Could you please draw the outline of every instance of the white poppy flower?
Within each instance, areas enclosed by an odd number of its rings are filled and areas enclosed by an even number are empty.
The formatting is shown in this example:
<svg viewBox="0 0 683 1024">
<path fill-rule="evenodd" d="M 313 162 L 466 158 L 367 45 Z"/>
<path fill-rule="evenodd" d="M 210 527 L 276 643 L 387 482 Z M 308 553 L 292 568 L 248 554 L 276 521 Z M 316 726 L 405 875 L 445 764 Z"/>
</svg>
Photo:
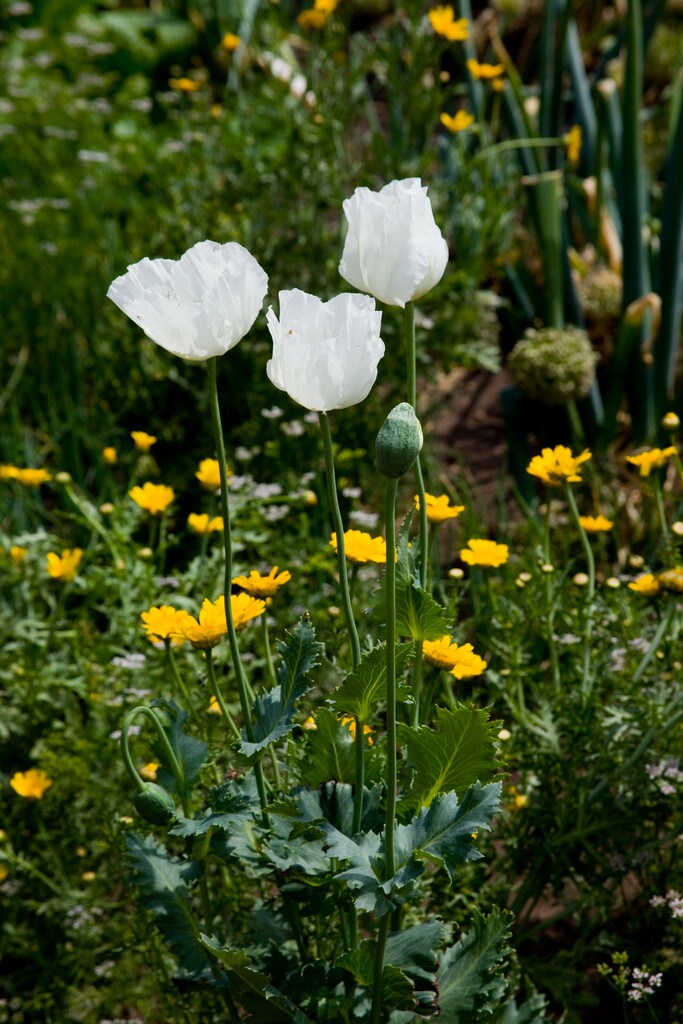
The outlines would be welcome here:
<svg viewBox="0 0 683 1024">
<path fill-rule="evenodd" d="M 342 204 L 349 225 L 339 270 L 342 277 L 359 290 L 368 292 L 387 304 L 404 307 L 406 303 L 422 296 L 442 278 L 448 259 L 448 246 L 435 222 L 427 191 L 418 178 L 391 181 L 377 193 L 363 187 L 356 189 L 352 197 Z"/>
<path fill-rule="evenodd" d="M 113 281 L 106 294 L 117 306 L 141 327 L 149 338 L 168 351 L 185 359 L 198 361 L 224 354 L 238 343 L 251 327 L 261 308 L 267 289 L 268 277 L 247 249 L 235 242 L 222 244 L 207 240 L 195 244 L 177 260 L 145 258 L 129 267 L 126 273 Z"/>
<path fill-rule="evenodd" d="M 345 408 L 359 403 L 366 398 L 376 378 L 378 363 L 384 352 L 384 344 L 379 336 L 382 313 L 375 311 L 375 301 L 367 295 L 341 294 L 324 303 L 317 297 L 296 289 L 279 293 L 280 321 L 270 307 L 267 314 L 267 321 L 273 342 L 273 354 L 267 365 L 267 375 L 273 384 L 307 409 L 320 412 Z"/>
</svg>

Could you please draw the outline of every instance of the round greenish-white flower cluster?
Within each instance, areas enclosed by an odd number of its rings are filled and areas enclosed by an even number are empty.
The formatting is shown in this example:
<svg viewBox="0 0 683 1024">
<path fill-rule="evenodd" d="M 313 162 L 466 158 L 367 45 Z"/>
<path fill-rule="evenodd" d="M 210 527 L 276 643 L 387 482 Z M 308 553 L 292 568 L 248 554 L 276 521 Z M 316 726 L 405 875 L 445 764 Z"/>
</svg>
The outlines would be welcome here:
<svg viewBox="0 0 683 1024">
<path fill-rule="evenodd" d="M 514 347 L 508 358 L 508 366 L 514 380 L 522 392 L 532 398 L 539 399 L 550 405 L 562 405 L 585 396 L 588 392 L 594 379 L 597 356 L 585 331 L 574 326 L 560 328 L 527 329 L 523 337 Z"/>
<path fill-rule="evenodd" d="M 605 265 L 590 270 L 578 283 L 577 292 L 580 304 L 585 317 L 589 322 L 598 323 L 617 321 L 621 315 L 622 299 L 622 280 L 620 275 Z"/>
</svg>

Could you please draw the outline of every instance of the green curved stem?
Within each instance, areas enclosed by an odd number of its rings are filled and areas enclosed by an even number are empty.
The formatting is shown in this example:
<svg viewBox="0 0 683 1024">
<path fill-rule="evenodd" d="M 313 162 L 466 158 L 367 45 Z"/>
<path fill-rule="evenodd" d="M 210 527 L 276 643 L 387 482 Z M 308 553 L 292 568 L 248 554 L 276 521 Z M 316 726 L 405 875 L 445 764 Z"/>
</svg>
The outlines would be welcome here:
<svg viewBox="0 0 683 1024">
<path fill-rule="evenodd" d="M 185 776 L 168 739 L 166 732 L 157 714 L 153 709 L 143 705 L 139 705 L 134 708 L 125 716 L 121 733 L 121 745 L 124 762 L 129 773 L 140 791 L 144 791 L 145 785 L 135 767 L 130 753 L 128 733 L 134 719 L 140 715 L 146 717 L 154 726 L 168 763 L 172 771 L 185 816 L 189 816 L 189 811 L 186 790 Z"/>
<path fill-rule="evenodd" d="M 667 542 L 669 535 L 669 530 L 666 518 L 663 497 L 661 476 L 659 472 L 655 471 L 653 478 L 653 487 L 659 520 L 664 542 Z"/>
<path fill-rule="evenodd" d="M 224 595 L 226 619 L 231 656 L 236 677 L 244 728 L 249 741 L 253 742 L 255 737 L 248 694 L 248 686 L 246 676 L 240 654 L 238 641 L 232 613 L 231 600 L 232 578 L 232 550 L 225 449 L 218 398 L 217 383 L 217 357 L 208 359 L 209 397 L 221 486 L 221 507 L 224 525 L 223 535 L 224 551 Z M 264 823 L 268 825 L 267 808 L 267 798 L 261 762 L 256 760 L 254 771 Z"/>
<path fill-rule="evenodd" d="M 593 608 L 595 588 L 595 563 L 592 548 L 588 537 L 581 523 L 578 508 L 570 484 L 565 481 L 564 488 L 567 501 L 579 533 L 586 558 L 589 580 L 586 606 L 584 620 L 583 639 L 584 643 L 582 680 L 581 689 L 587 696 L 591 689 L 591 680 L 590 676 Z"/>
<path fill-rule="evenodd" d="M 349 584 L 344 541 L 344 529 L 337 492 L 331 431 L 328 415 L 321 411 L 319 418 L 323 441 L 328 497 L 337 540 L 337 559 L 341 601 L 352 650 L 353 668 L 357 668 L 361 660 L 361 652 L 359 636 L 354 616 Z M 364 777 L 364 737 L 362 723 L 356 718 L 354 807 L 352 828 L 354 833 L 360 830 L 362 816 Z"/>
</svg>

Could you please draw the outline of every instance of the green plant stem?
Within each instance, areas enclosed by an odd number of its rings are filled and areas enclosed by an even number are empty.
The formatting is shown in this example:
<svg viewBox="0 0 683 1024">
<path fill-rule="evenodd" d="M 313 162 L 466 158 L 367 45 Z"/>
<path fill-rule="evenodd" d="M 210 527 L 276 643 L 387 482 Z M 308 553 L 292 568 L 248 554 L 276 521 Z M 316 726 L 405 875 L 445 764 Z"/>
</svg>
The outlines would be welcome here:
<svg viewBox="0 0 683 1024">
<path fill-rule="evenodd" d="M 671 596 L 666 611 L 660 620 L 659 624 L 648 649 L 643 656 L 633 676 L 633 681 L 638 682 L 641 678 L 654 655 L 663 637 L 672 623 L 676 608 L 676 599 Z"/>
<path fill-rule="evenodd" d="M 407 302 L 404 311 L 404 326 L 406 346 L 407 380 L 408 401 L 417 415 L 416 400 L 416 354 L 415 311 L 413 302 Z M 428 525 L 425 489 L 419 453 L 415 463 L 416 480 L 420 509 L 420 584 L 423 590 L 427 588 L 429 562 Z"/>
<path fill-rule="evenodd" d="M 165 756 L 173 774 L 185 817 L 189 817 L 189 806 L 186 791 L 185 777 L 181 766 L 177 759 L 164 728 L 157 713 L 153 709 L 143 705 L 139 705 L 134 708 L 125 716 L 121 733 L 121 745 L 124 762 L 131 777 L 141 792 L 145 790 L 145 784 L 134 765 L 130 752 L 128 734 L 134 719 L 140 715 L 147 718 L 153 724 L 164 752 Z"/>
<path fill-rule="evenodd" d="M 393 878 L 395 871 L 395 856 L 394 845 L 397 787 L 396 679 L 395 649 L 396 645 L 396 604 L 395 585 L 396 579 L 395 556 L 396 541 L 395 534 L 395 507 L 398 481 L 394 479 L 388 479 L 386 485 L 385 514 L 385 528 L 387 559 L 386 567 L 386 683 L 387 705 L 386 761 L 385 880 Z M 382 981 L 384 954 L 391 916 L 387 913 L 380 924 L 376 949 L 371 1024 L 378 1024 L 381 1018 L 382 1004 Z"/>
<path fill-rule="evenodd" d="M 212 649 L 209 648 L 204 651 L 207 668 L 207 673 L 210 687 L 215 696 L 223 717 L 231 731 L 235 739 L 240 740 L 240 732 L 233 718 L 225 701 L 218 683 L 213 662 Z"/>
<path fill-rule="evenodd" d="M 267 673 L 271 687 L 277 686 L 277 677 L 273 661 L 270 640 L 267 613 L 265 611 L 261 618 L 262 631 Z"/>
<path fill-rule="evenodd" d="M 555 692 L 559 692 L 560 686 L 560 676 L 557 646 L 554 635 L 554 611 L 552 603 L 552 587 L 549 573 L 544 573 L 544 583 L 546 603 L 547 639 L 551 661 L 553 677 L 553 681 Z M 550 529 L 551 499 L 548 495 L 544 519 L 543 548 L 544 559 L 547 565 L 551 563 L 550 554 Z"/>
<path fill-rule="evenodd" d="M 479 151 L 470 161 L 470 165 L 473 165 L 480 160 L 501 153 L 518 149 L 537 148 L 542 148 L 559 145 L 564 141 L 562 137 L 555 136 L 551 137 L 518 139 L 509 139 L 495 144 L 485 149 Z"/>
<path fill-rule="evenodd" d="M 166 637 L 164 641 L 167 663 L 170 669 L 171 674 L 187 705 L 189 710 L 194 711 L 194 703 L 191 699 L 188 689 L 178 669 L 172 650 L 170 637 Z"/>
<path fill-rule="evenodd" d="M 360 642 L 354 615 L 349 586 L 344 540 L 344 528 L 338 499 L 331 430 L 327 414 L 321 411 L 319 419 L 323 441 L 328 497 L 337 540 L 337 559 L 341 601 L 347 629 L 351 645 L 353 668 L 357 668 L 361 660 Z M 354 807 L 352 828 L 354 833 L 359 832 L 362 816 L 364 780 L 364 738 L 362 724 L 356 718 Z"/>
<path fill-rule="evenodd" d="M 238 641 L 232 613 L 231 601 L 232 579 L 232 555 L 231 534 L 225 449 L 220 414 L 217 385 L 217 357 L 212 357 L 208 362 L 209 397 L 221 486 L 221 506 L 224 525 L 223 535 L 224 551 L 224 600 L 229 642 L 233 666 L 235 672 L 244 727 L 249 742 L 254 742 L 255 737 L 251 715 L 247 680 L 240 654 Z M 254 765 L 254 771 L 264 823 L 268 825 L 266 789 L 261 762 L 257 760 Z"/>
<path fill-rule="evenodd" d="M 664 543 L 668 542 L 669 532 L 664 506 L 661 475 L 656 469 L 653 478 L 653 489 L 660 525 L 662 532 Z"/>
<path fill-rule="evenodd" d="M 589 694 L 592 686 L 591 673 L 591 653 L 593 608 L 595 588 L 595 561 L 590 541 L 580 521 L 579 511 L 570 485 L 566 480 L 564 486 L 566 498 L 580 536 L 586 559 L 589 579 L 586 605 L 583 626 L 583 648 L 582 691 L 585 695 Z"/>
</svg>

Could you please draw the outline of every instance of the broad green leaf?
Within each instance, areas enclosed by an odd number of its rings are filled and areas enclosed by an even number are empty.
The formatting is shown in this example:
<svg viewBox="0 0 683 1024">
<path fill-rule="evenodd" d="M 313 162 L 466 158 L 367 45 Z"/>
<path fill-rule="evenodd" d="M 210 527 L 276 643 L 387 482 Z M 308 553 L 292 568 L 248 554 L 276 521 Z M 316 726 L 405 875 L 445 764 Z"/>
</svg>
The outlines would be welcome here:
<svg viewBox="0 0 683 1024">
<path fill-rule="evenodd" d="M 404 972 L 397 967 L 384 962 L 382 978 L 382 1002 L 385 1007 L 403 1010 L 414 1009 L 416 1003 L 413 984 Z M 374 969 L 377 944 L 375 940 L 365 940 L 355 949 L 344 954 L 335 961 L 335 965 L 349 971 L 358 983 L 372 990 L 374 983 Z"/>
<path fill-rule="evenodd" d="M 461 794 L 476 781 L 483 782 L 490 780 L 501 762 L 495 758 L 494 737 L 500 723 L 490 722 L 487 710 L 460 705 L 454 711 L 436 707 L 437 732 L 426 726 L 414 727 L 399 725 L 399 738 L 406 746 L 406 763 L 415 770 L 411 788 L 401 806 L 428 806 L 439 793 L 454 791 Z"/>
<path fill-rule="evenodd" d="M 251 1019 L 277 1024 L 294 1020 L 306 1024 L 311 1024 L 310 1018 L 305 1015 L 273 985 L 268 976 L 250 966 L 251 958 L 242 950 L 236 950 L 220 947 L 216 939 L 202 934 L 200 940 L 205 950 L 219 961 L 229 973 L 232 982 L 231 991 L 235 1000 L 249 1012 Z"/>
<path fill-rule="evenodd" d="M 447 930 L 443 922 L 433 921 L 411 926 L 388 936 L 384 958 L 385 962 L 400 968 L 411 977 L 429 982 L 434 982 L 439 965 L 439 958 L 436 952 L 444 940 Z"/>
<path fill-rule="evenodd" d="M 355 762 L 354 743 L 349 729 L 342 725 L 334 713 L 321 707 L 315 714 L 316 729 L 306 732 L 306 741 L 300 764 L 300 773 L 302 781 L 308 786 L 314 787 L 332 780 L 354 784 L 355 780 Z"/>
<path fill-rule="evenodd" d="M 442 608 L 431 596 L 428 592 L 422 589 L 409 579 L 397 579 L 396 588 L 396 629 L 398 635 L 409 636 L 418 641 L 437 640 L 449 633 L 449 627 Z"/>
<path fill-rule="evenodd" d="M 163 847 L 150 838 L 143 838 L 134 834 L 126 837 L 127 861 L 131 868 L 134 882 L 140 887 L 145 905 L 154 912 L 157 925 L 178 959 L 179 965 L 192 976 L 201 977 L 210 971 L 211 959 L 203 948 L 190 902 L 187 880 L 194 868 L 192 864 L 185 864 L 169 855 Z"/>
<path fill-rule="evenodd" d="M 188 793 L 196 780 L 207 756 L 208 749 L 207 744 L 183 732 L 189 714 L 180 708 L 172 700 L 158 699 L 152 702 L 152 707 L 162 709 L 169 718 L 165 729 L 169 742 L 183 773 Z M 153 750 L 162 767 L 159 771 L 159 783 L 171 792 L 176 791 L 175 778 L 165 757 L 164 749 L 157 739 L 153 744 Z"/>
<path fill-rule="evenodd" d="M 443 866 L 452 879 L 458 864 L 481 857 L 474 843 L 477 832 L 488 827 L 498 805 L 501 787 L 499 783 L 491 783 L 483 787 L 477 783 L 466 792 L 461 804 L 454 792 L 435 797 L 430 807 L 423 808 L 408 825 L 397 825 L 395 836 L 395 875 L 385 879 L 386 871 L 384 836 L 371 832 L 348 837 L 326 822 L 320 826 L 325 835 L 328 855 L 347 862 L 347 866 L 335 876 L 346 883 L 358 908 L 373 912 L 379 917 L 410 900 L 416 891 L 416 881 L 425 869 L 425 862 L 430 861 Z"/>
<path fill-rule="evenodd" d="M 519 1006 L 514 998 L 510 999 L 496 1019 L 496 1024 L 543 1024 L 548 1020 L 544 1012 L 547 1005 L 546 998 L 535 990 L 532 995 Z"/>
<path fill-rule="evenodd" d="M 473 927 L 445 952 L 438 973 L 440 1015 L 451 1024 L 476 1024 L 481 1018 L 478 1011 L 494 992 L 504 993 L 505 984 L 502 974 L 510 950 L 508 944 L 512 914 L 496 909 L 486 918 L 474 910 Z"/>
<path fill-rule="evenodd" d="M 364 655 L 357 669 L 350 673 L 339 688 L 332 695 L 332 702 L 336 711 L 358 718 L 363 723 L 371 722 L 380 704 L 386 701 L 386 663 L 387 653 L 386 646 L 379 645 Z M 397 679 L 403 671 L 413 651 L 413 643 L 396 645 L 395 651 Z M 407 687 L 399 685 L 398 699 L 405 699 L 408 695 Z"/>
<path fill-rule="evenodd" d="M 170 834 L 185 837 L 200 837 L 213 830 L 222 831 L 228 831 L 245 821 L 251 820 L 253 816 L 248 802 L 236 798 L 234 809 L 227 811 L 213 812 L 212 808 L 208 807 L 199 818 L 191 819 L 180 817 L 169 831 Z"/>
<path fill-rule="evenodd" d="M 297 702 L 308 689 L 308 674 L 317 663 L 323 645 L 315 641 L 315 631 L 310 621 L 302 619 L 291 633 L 286 633 L 287 641 L 278 641 L 278 649 L 282 659 L 278 667 L 278 684 L 271 690 L 258 696 L 254 704 L 254 741 L 247 740 L 243 730 L 240 751 L 249 758 L 292 730 L 294 726 L 292 721 Z"/>
</svg>

